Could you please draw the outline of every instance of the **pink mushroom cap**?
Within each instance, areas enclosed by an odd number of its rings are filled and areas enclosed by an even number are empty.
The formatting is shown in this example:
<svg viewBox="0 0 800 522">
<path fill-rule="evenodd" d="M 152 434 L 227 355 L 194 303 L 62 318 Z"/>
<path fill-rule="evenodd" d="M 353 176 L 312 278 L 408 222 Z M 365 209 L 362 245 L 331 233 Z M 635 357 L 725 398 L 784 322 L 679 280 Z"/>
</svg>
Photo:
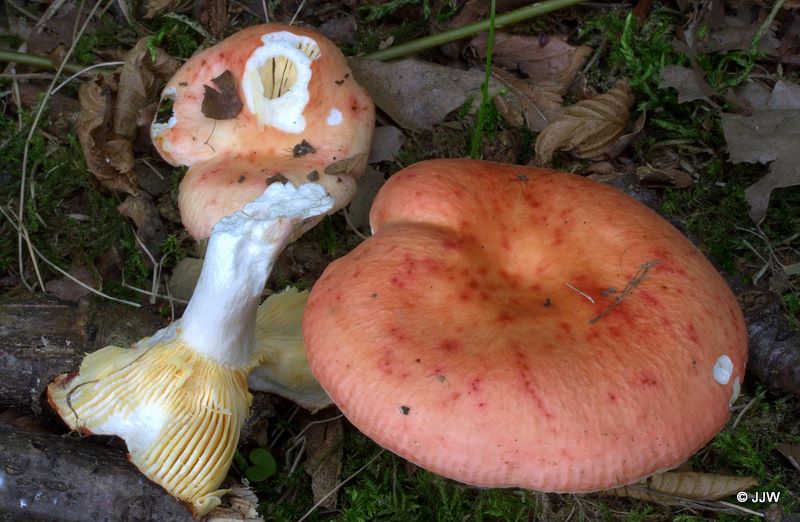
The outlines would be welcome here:
<svg viewBox="0 0 800 522">
<path fill-rule="evenodd" d="M 165 87 L 162 99 L 172 102 L 170 117 L 154 123 L 151 129 L 154 144 L 164 159 L 172 164 L 191 167 L 180 185 L 179 205 L 184 226 L 197 239 L 208 237 L 213 226 L 219 219 L 238 210 L 261 194 L 271 180 L 290 181 L 295 185 L 317 180 L 338 201 L 331 213 L 345 206 L 355 192 L 357 178 L 365 169 L 374 123 L 374 107 L 368 94 L 353 79 L 344 56 L 334 43 L 313 30 L 278 24 L 267 24 L 248 28 L 199 53 L 186 62 Z M 233 116 L 219 118 L 203 107 L 210 90 L 219 92 L 218 101 L 207 104 L 215 110 L 224 110 L 237 97 L 242 109 Z M 228 74 L 234 80 L 232 89 L 214 80 Z"/>
<path fill-rule="evenodd" d="M 416 164 L 392 176 L 376 197 L 370 214 L 374 235 L 328 267 L 311 292 L 302 324 L 309 363 L 316 378 L 351 422 L 379 444 L 426 469 L 466 483 L 495 487 L 513 486 L 545 491 L 574 492 L 608 489 L 678 465 L 709 441 L 725 424 L 744 375 L 747 350 L 746 328 L 736 299 L 718 272 L 694 245 L 657 214 L 617 190 L 579 176 L 548 170 L 468 160 L 435 160 Z"/>
</svg>

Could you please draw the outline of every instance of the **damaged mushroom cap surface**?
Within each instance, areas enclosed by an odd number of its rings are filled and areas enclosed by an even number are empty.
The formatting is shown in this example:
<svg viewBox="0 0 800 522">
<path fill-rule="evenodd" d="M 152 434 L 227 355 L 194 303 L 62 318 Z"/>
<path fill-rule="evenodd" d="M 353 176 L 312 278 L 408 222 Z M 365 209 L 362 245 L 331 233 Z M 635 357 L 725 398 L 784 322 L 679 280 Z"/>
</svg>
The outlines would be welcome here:
<svg viewBox="0 0 800 522">
<path fill-rule="evenodd" d="M 277 24 L 267 24 L 248 28 L 191 58 L 164 88 L 159 114 L 151 128 L 152 140 L 162 156 L 171 164 L 191 167 L 181 183 L 179 204 L 184 225 L 196 239 L 206 238 L 216 220 L 241 208 L 264 191 L 266 185 L 273 181 L 291 181 L 295 186 L 311 181 L 321 183 L 337 202 L 332 212 L 346 205 L 355 191 L 356 179 L 365 169 L 374 122 L 374 107 L 367 93 L 355 81 L 340 50 L 326 38 L 311 30 Z"/>
<path fill-rule="evenodd" d="M 695 246 L 656 213 L 612 188 L 578 176 L 547 170 L 466 160 L 436 160 L 416 164 L 391 177 L 376 198 L 370 215 L 374 235 L 328 267 L 311 292 L 302 324 L 311 371 L 351 422 L 373 440 L 424 468 L 462 482 L 493 487 L 516 486 L 545 491 L 574 492 L 611 488 L 680 464 L 715 435 L 725 423 L 744 374 L 747 345 L 744 321 L 736 300 L 720 275 Z"/>
</svg>

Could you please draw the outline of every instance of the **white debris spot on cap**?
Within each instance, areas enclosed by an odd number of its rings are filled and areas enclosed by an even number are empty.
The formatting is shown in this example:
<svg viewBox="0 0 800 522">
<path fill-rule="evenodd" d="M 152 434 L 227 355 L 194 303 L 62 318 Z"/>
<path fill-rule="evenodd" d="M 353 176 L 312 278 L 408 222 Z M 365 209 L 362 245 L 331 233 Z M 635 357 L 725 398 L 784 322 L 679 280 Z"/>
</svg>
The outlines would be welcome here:
<svg viewBox="0 0 800 522">
<path fill-rule="evenodd" d="M 716 361 L 713 367 L 712 372 L 715 381 L 725 386 L 729 381 L 733 373 L 733 363 L 729 356 L 725 355 L 721 355 Z"/>
<path fill-rule="evenodd" d="M 740 377 L 737 376 L 734 381 L 732 388 L 731 396 L 729 400 L 729 405 L 733 405 L 739 397 L 741 388 L 741 384 Z"/>
<path fill-rule="evenodd" d="M 343 117 L 342 112 L 335 108 L 332 108 L 327 118 L 326 123 L 330 126 L 334 126 L 339 125 L 342 121 Z"/>
<path fill-rule="evenodd" d="M 23 498 L 22 497 L 19 501 L 19 505 L 20 509 L 23 509 L 27 507 L 28 505 L 27 501 Z"/>
</svg>

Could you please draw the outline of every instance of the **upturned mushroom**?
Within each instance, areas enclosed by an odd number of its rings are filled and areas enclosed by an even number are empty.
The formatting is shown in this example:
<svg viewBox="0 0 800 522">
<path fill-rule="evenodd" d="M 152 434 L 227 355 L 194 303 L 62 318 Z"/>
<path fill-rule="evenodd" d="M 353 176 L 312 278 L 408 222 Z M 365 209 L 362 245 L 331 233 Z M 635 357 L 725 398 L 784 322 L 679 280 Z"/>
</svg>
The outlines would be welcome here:
<svg viewBox="0 0 800 522">
<path fill-rule="evenodd" d="M 257 197 L 268 183 L 285 180 L 297 185 L 310 182 L 321 183 L 336 202 L 328 214 L 347 206 L 356 190 L 356 181 L 365 169 L 374 123 L 374 106 L 368 94 L 355 81 L 341 52 L 330 40 L 311 30 L 276 23 L 248 28 L 190 59 L 171 79 L 162 93 L 162 106 L 150 132 L 157 150 L 170 164 L 190 167 L 180 186 L 179 201 L 182 223 L 195 239 L 204 240 L 215 222 Z M 299 325 L 307 292 L 290 291 L 272 296 L 259 308 L 256 335 L 265 357 L 248 378 L 252 389 L 277 393 L 313 410 L 330 404 L 330 399 L 320 388 L 307 367 Z M 292 240 L 314 226 L 323 216 L 308 219 L 294 234 Z"/>
<path fill-rule="evenodd" d="M 378 443 L 423 468 L 466 483 L 495 487 L 513 486 L 552 492 L 581 492 L 612 488 L 679 464 L 707 442 L 724 426 L 743 379 L 747 349 L 746 329 L 735 298 L 720 275 L 696 247 L 656 213 L 614 189 L 575 175 L 548 170 L 468 160 L 440 160 L 418 163 L 392 176 L 376 197 L 370 215 L 374 235 L 328 267 L 311 291 L 303 321 L 308 360 L 314 374 L 352 424 Z"/>
<path fill-rule="evenodd" d="M 126 442 L 131 460 L 146 476 L 189 505 L 197 516 L 204 514 L 220 503 L 220 486 L 228 471 L 251 400 L 247 378 L 261 364 L 258 382 L 260 387 L 283 393 L 312 408 L 325 399 L 307 370 L 298 329 L 305 295 L 291 290 L 271 297 L 258 309 L 265 282 L 280 250 L 327 214 L 347 204 L 355 189 L 355 180 L 365 165 L 375 111 L 367 94 L 351 79 L 343 55 L 330 41 L 312 31 L 275 24 L 248 28 L 189 60 L 164 89 L 166 121 L 153 123 L 152 136 L 157 148 L 170 163 L 190 167 L 179 189 L 182 222 L 196 239 L 210 237 L 200 278 L 182 319 L 127 349 L 111 346 L 86 356 L 78 372 L 59 376 L 48 388 L 49 401 L 71 428 L 86 433 L 121 436 Z"/>
</svg>

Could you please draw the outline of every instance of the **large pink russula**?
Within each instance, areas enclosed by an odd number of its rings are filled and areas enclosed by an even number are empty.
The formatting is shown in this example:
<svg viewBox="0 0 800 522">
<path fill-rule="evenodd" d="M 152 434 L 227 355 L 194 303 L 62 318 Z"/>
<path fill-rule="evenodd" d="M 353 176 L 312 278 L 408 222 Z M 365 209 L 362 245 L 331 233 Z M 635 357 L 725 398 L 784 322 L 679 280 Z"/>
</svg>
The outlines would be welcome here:
<svg viewBox="0 0 800 522">
<path fill-rule="evenodd" d="M 195 239 L 207 238 L 214 224 L 259 196 L 271 181 L 289 181 L 296 186 L 312 181 L 322 184 L 336 201 L 332 213 L 348 204 L 356 189 L 356 179 L 365 169 L 374 125 L 374 106 L 367 92 L 356 83 L 341 52 L 334 43 L 313 30 L 278 24 L 265 24 L 245 29 L 191 58 L 168 83 L 161 96 L 165 114 L 151 128 L 153 143 L 163 158 L 173 165 L 190 167 L 180 186 L 179 205 L 183 224 Z M 202 106 L 210 90 L 219 91 L 221 103 L 208 103 L 211 107 L 223 105 L 237 97 L 243 108 L 233 116 L 220 119 L 208 117 Z M 227 74 L 233 81 L 233 89 L 223 87 L 218 78 Z"/>
<path fill-rule="evenodd" d="M 594 491 L 621 485 L 681 463 L 713 437 L 725 424 L 744 375 L 747 350 L 746 329 L 736 299 L 722 278 L 696 247 L 656 213 L 612 188 L 575 175 L 541 169 L 466 160 L 433 160 L 413 165 L 392 176 L 376 197 L 370 216 L 374 235 L 326 269 L 309 298 L 302 325 L 311 371 L 350 421 L 374 441 L 428 470 L 469 484 L 563 492 Z"/>
</svg>

